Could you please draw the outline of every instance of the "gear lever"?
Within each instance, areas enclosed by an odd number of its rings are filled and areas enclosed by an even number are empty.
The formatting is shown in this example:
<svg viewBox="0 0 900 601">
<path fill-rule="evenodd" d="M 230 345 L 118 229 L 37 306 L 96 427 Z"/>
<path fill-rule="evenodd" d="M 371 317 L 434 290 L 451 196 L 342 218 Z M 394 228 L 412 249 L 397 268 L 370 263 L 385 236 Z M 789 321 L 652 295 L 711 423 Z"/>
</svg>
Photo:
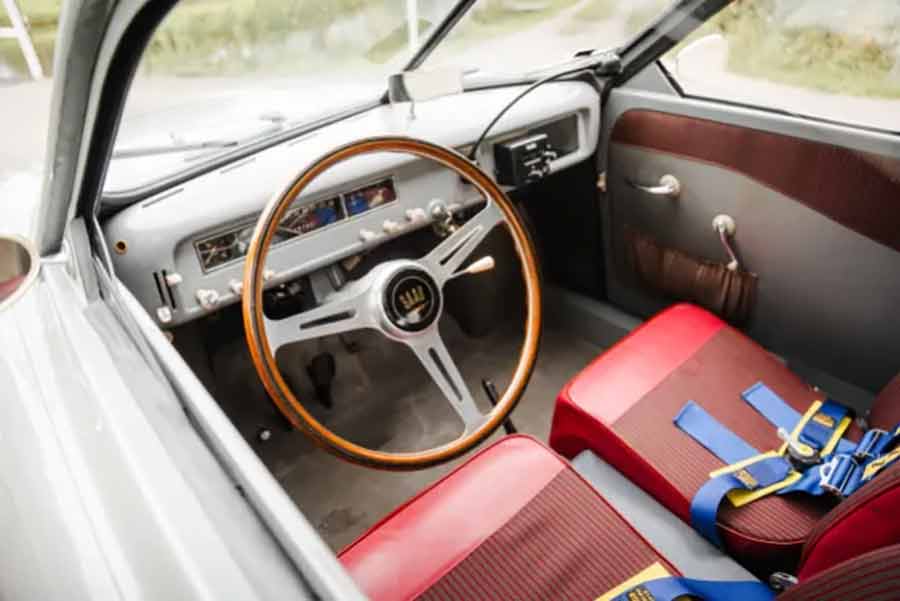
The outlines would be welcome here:
<svg viewBox="0 0 900 601">
<path fill-rule="evenodd" d="M 496 406 L 498 401 L 499 397 L 496 387 L 491 379 L 482 379 L 482 386 L 492 406 Z M 508 434 L 516 434 L 517 430 L 509 417 L 503 423 L 504 430 Z"/>
</svg>

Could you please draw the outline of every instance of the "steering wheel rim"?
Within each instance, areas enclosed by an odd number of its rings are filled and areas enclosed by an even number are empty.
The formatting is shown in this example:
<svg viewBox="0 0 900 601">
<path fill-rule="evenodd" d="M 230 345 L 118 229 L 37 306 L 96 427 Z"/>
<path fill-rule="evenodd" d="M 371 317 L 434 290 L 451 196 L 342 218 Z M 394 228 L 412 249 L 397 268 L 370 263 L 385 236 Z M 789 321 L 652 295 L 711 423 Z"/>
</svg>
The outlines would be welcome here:
<svg viewBox="0 0 900 601">
<path fill-rule="evenodd" d="M 541 284 L 534 247 L 527 230 L 509 199 L 494 181 L 478 167 L 456 151 L 433 143 L 406 137 L 376 137 L 356 141 L 338 148 L 315 161 L 269 201 L 258 220 L 246 255 L 243 284 L 242 309 L 246 338 L 252 361 L 272 401 L 292 425 L 312 438 L 319 446 L 348 461 L 370 467 L 392 470 L 410 470 L 421 469 L 449 461 L 467 452 L 482 442 L 499 427 L 515 407 L 524 392 L 535 364 L 541 329 Z M 286 211 L 312 181 L 329 169 L 354 157 L 379 152 L 404 153 L 435 161 L 460 175 L 477 188 L 487 201 L 485 207 L 457 231 L 462 231 L 472 221 L 495 206 L 502 218 L 477 237 L 461 238 L 449 252 L 466 255 L 452 259 L 456 267 L 465 261 L 486 233 L 501 222 L 506 224 L 519 260 L 525 287 L 526 308 L 525 333 L 517 364 L 507 388 L 489 413 L 480 415 L 485 419 L 479 424 L 471 424 L 463 417 L 466 428 L 460 437 L 446 444 L 422 451 L 388 452 L 367 448 L 340 436 L 327 428 L 302 405 L 287 384 L 277 365 L 270 339 L 262 298 L 265 279 L 265 266 L 273 236 Z M 402 262 L 393 272 L 410 263 L 427 270 L 442 267 L 428 260 L 454 233 L 437 245 L 433 251 L 419 261 Z M 447 281 L 459 272 L 432 280 L 439 285 L 438 295 Z M 393 326 L 381 332 L 392 339 L 399 333 Z M 408 343 L 422 339 L 412 335 L 400 341 Z M 439 370 L 442 366 L 436 355 L 432 354 Z M 432 369 L 425 367 L 441 387 Z M 436 317 L 429 328 L 438 329 Z M 448 376 L 449 386 L 455 390 L 452 377 Z M 309 315 L 314 309 L 298 315 Z M 453 359 L 447 356 L 454 370 Z M 303 338 L 292 338 L 289 343 Z"/>
</svg>

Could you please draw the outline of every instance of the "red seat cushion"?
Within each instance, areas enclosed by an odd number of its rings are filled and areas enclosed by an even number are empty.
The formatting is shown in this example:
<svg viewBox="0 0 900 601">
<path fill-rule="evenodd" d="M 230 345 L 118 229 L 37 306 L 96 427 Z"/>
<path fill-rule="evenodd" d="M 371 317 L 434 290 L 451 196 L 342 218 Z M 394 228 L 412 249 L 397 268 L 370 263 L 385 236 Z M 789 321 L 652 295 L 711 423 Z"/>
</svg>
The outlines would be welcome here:
<svg viewBox="0 0 900 601">
<path fill-rule="evenodd" d="M 797 410 L 803 411 L 821 395 L 798 378 L 770 353 L 708 312 L 693 305 L 681 304 L 660 313 L 606 352 L 568 383 L 557 399 L 550 438 L 551 447 L 568 457 L 590 448 L 687 522 L 691 500 L 711 472 L 724 464 L 674 425 L 672 420 L 688 400 L 693 400 L 750 444 L 763 452 L 780 446 L 774 427 L 743 400 L 740 392 L 762 380 Z M 830 499 L 791 495 L 770 496 L 736 510 L 725 502 L 719 514 L 719 527 L 729 551 L 746 565 L 762 573 L 777 569 L 789 570 L 795 566 L 801 547 L 815 524 L 831 507 Z"/>
<path fill-rule="evenodd" d="M 359 586 L 373 601 L 417 599 L 515 599 L 519 601 L 554 599 L 591 601 L 657 561 L 673 574 L 679 573 L 561 458 L 533 438 L 516 435 L 501 439 L 393 512 L 340 554 L 340 559 Z"/>
</svg>

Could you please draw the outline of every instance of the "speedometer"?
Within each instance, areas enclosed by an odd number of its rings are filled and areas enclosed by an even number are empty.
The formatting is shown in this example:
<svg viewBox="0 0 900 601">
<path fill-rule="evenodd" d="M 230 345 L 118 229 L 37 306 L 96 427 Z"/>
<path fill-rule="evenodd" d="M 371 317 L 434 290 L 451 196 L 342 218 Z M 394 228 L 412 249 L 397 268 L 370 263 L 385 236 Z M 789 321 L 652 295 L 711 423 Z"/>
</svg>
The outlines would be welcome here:
<svg viewBox="0 0 900 601">
<path fill-rule="evenodd" d="M 303 204 L 287 211 L 273 237 L 272 244 L 275 245 L 327 226 L 345 218 L 344 209 L 339 196 L 311 203 Z M 243 257 L 247 252 L 255 228 L 255 224 L 248 224 L 242 227 L 195 242 L 195 246 L 203 271 L 207 272 L 227 263 Z"/>
<path fill-rule="evenodd" d="M 343 212 L 339 196 L 328 199 L 303 205 L 289 210 L 279 225 L 278 232 L 279 239 L 289 239 L 329 225 L 343 218 Z"/>
<path fill-rule="evenodd" d="M 296 205 L 286 211 L 272 239 L 273 246 L 323 228 L 340 221 L 372 210 L 398 200 L 393 179 L 389 177 L 341 195 Z M 204 273 L 246 256 L 254 231 L 255 224 L 250 223 L 232 230 L 193 242 Z"/>
</svg>

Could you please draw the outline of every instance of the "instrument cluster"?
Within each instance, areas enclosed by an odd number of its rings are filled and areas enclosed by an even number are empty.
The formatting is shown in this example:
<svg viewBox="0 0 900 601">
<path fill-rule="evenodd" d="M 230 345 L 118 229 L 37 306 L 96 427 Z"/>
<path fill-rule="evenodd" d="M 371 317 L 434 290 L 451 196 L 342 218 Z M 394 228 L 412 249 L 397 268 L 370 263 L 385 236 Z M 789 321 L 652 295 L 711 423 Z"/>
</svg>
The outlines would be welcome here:
<svg viewBox="0 0 900 601">
<path fill-rule="evenodd" d="M 293 207 L 288 210 L 280 223 L 272 244 L 274 246 L 342 221 L 346 220 L 397 200 L 395 185 L 392 178 L 386 178 L 343 194 L 313 202 L 307 202 Z M 248 249 L 256 223 L 249 223 L 218 234 L 195 241 L 194 246 L 203 271 L 208 272 L 244 257 Z"/>
</svg>

